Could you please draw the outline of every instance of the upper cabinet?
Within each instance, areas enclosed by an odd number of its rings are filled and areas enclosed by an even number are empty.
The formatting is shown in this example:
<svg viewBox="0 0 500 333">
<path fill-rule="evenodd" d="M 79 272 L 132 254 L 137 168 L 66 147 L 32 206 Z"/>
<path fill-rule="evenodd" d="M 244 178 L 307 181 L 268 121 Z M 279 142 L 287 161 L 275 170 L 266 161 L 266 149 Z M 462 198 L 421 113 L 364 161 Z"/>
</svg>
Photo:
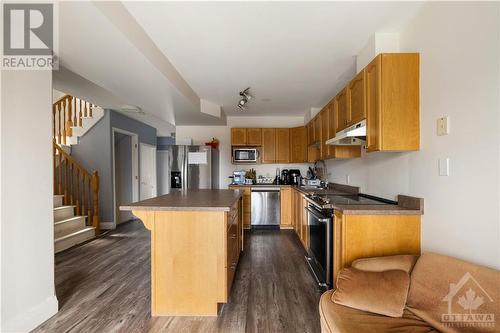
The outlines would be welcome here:
<svg viewBox="0 0 500 333">
<path fill-rule="evenodd" d="M 262 143 L 262 134 L 260 128 L 231 128 L 231 146 L 260 146 Z"/>
<path fill-rule="evenodd" d="M 345 88 L 336 96 L 337 106 L 337 115 L 336 132 L 339 132 L 347 127 L 348 125 L 349 113 L 350 115 L 349 106 L 347 92 L 347 88 Z"/>
<path fill-rule="evenodd" d="M 247 129 L 245 128 L 232 128 L 231 131 L 231 142 L 232 146 L 240 146 L 247 145 Z"/>
<path fill-rule="evenodd" d="M 276 153 L 276 130 L 273 128 L 262 128 L 262 138 L 261 159 L 262 163 L 275 163 Z"/>
<path fill-rule="evenodd" d="M 365 70 L 363 70 L 357 74 L 347 87 L 348 107 L 348 114 L 347 125 L 350 126 L 357 123 L 366 118 L 366 109 L 365 86 Z"/>
<path fill-rule="evenodd" d="M 366 68 L 366 103 L 367 125 L 367 151 L 410 151 L 419 150 L 420 144 L 419 101 L 419 53 L 397 53 L 395 54 L 379 54 Z"/>
<path fill-rule="evenodd" d="M 275 159 L 275 163 L 290 163 L 290 129 L 286 128 L 275 128 L 276 137 L 276 141 L 275 148 L 276 146 Z"/>
<path fill-rule="evenodd" d="M 259 128 L 248 128 L 247 131 L 247 144 L 251 146 L 260 146 L 262 143 L 262 130 Z"/>
<path fill-rule="evenodd" d="M 329 109 L 330 105 L 328 105 L 321 111 L 320 116 L 321 131 L 320 146 L 320 155 L 321 159 L 327 159 L 329 154 L 328 145 L 326 145 L 326 142 L 329 138 Z"/>
<path fill-rule="evenodd" d="M 307 126 L 300 126 L 302 127 L 290 128 L 290 148 L 291 152 L 290 161 L 292 163 L 300 163 L 307 162 L 307 148 L 308 144 L 307 131 Z"/>
</svg>

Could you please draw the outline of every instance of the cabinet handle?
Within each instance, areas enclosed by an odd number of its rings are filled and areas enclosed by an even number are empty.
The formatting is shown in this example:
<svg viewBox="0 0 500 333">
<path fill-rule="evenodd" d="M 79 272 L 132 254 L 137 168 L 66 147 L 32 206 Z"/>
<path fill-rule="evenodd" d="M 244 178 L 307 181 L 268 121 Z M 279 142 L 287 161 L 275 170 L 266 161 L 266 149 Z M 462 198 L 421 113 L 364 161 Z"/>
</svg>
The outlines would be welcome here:
<svg viewBox="0 0 500 333">
<path fill-rule="evenodd" d="M 236 239 L 236 234 L 232 235 L 229 237 L 232 239 Z"/>
</svg>

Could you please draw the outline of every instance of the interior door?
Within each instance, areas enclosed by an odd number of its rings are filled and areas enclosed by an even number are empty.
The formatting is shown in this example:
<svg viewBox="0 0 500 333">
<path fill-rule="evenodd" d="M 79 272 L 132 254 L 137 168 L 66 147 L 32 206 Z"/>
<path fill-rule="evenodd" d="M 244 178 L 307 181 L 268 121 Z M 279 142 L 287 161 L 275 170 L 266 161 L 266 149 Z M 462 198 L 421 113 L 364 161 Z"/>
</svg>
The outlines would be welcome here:
<svg viewBox="0 0 500 333">
<path fill-rule="evenodd" d="M 156 166 L 156 147 L 148 144 L 141 143 L 140 146 L 140 200 L 148 199 L 157 196 L 157 189 Z"/>
</svg>

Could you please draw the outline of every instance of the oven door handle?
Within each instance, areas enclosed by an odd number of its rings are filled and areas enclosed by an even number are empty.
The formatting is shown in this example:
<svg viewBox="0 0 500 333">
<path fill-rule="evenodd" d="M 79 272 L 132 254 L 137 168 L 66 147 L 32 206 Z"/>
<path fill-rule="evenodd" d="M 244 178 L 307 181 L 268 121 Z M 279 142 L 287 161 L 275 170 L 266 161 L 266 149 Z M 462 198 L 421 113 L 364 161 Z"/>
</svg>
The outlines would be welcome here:
<svg viewBox="0 0 500 333">
<path fill-rule="evenodd" d="M 308 207 L 305 209 L 319 221 L 319 222 L 326 223 L 330 221 L 330 218 L 326 218 L 323 216 L 318 215 L 316 212 Z"/>
</svg>

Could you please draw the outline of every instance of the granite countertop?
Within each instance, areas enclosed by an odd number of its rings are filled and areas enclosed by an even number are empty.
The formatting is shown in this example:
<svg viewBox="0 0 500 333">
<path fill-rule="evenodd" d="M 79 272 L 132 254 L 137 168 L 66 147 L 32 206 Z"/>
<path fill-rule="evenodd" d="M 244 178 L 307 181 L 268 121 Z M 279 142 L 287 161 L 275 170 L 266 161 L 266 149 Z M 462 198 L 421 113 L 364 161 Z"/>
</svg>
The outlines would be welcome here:
<svg viewBox="0 0 500 333">
<path fill-rule="evenodd" d="M 125 211 L 130 211 L 134 210 L 139 211 L 224 211 L 229 211 L 234 204 L 242 195 L 242 191 L 199 189 L 198 190 L 174 191 L 168 194 L 126 205 L 120 206 L 120 210 Z"/>
<path fill-rule="evenodd" d="M 372 205 L 350 205 L 334 204 L 333 209 L 340 212 L 345 215 L 423 215 L 423 199 L 409 196 L 399 195 L 397 200 L 398 204 Z M 305 187 L 293 185 L 268 185 L 266 186 L 283 187 L 291 187 L 307 195 L 312 194 L 346 195 L 359 194 L 359 187 L 347 185 L 331 183 L 327 189 Z M 259 184 L 257 185 L 232 185 L 230 186 L 252 187 L 263 186 Z"/>
</svg>

